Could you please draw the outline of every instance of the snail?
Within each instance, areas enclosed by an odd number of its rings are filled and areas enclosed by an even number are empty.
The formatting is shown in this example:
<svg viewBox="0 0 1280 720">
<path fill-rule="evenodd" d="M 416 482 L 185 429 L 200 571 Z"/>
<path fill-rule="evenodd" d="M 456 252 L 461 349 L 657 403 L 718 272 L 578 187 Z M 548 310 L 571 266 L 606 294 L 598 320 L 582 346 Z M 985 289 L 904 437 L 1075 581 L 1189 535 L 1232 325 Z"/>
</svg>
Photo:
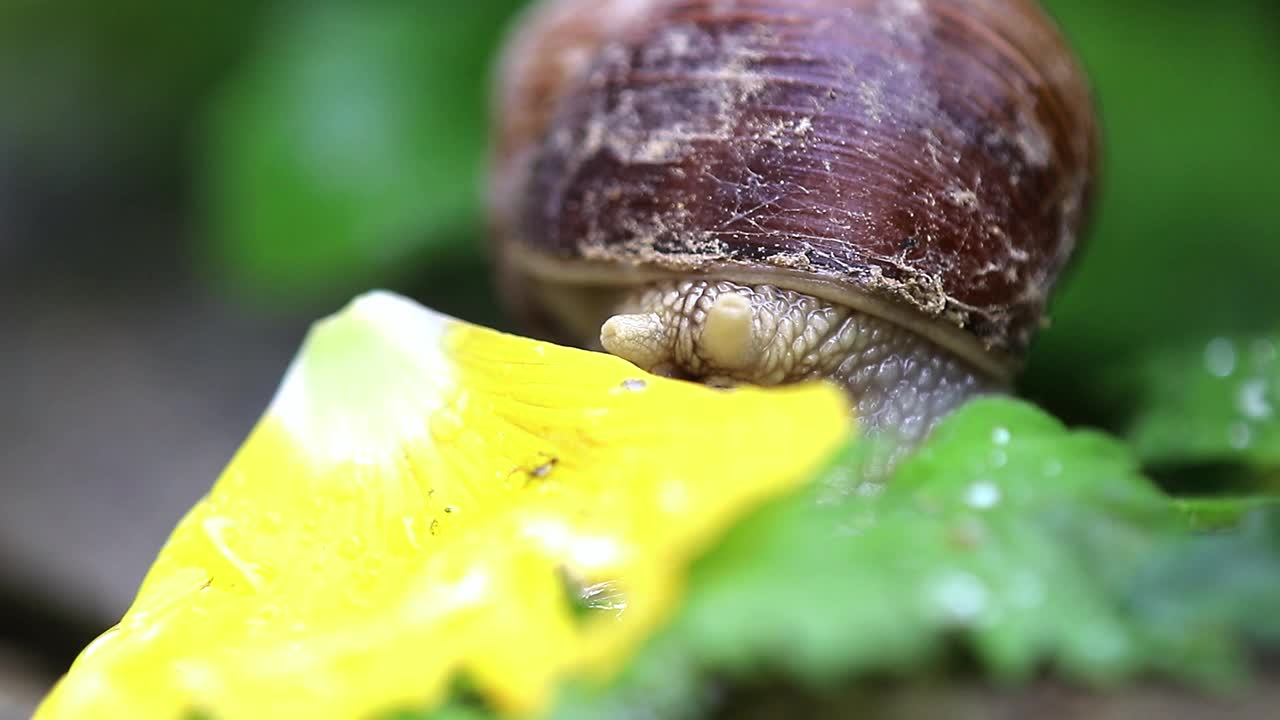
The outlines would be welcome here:
<svg viewBox="0 0 1280 720">
<path fill-rule="evenodd" d="M 871 429 L 891 429 L 908 442 L 923 438 L 940 418 L 972 396 L 1008 390 L 1044 317 L 1046 300 L 1074 250 L 1088 214 L 1099 150 L 1091 93 L 1080 65 L 1053 23 L 1033 0 L 549 0 L 529 10 L 510 40 L 499 66 L 490 194 L 499 281 L 513 307 L 546 335 L 607 350 L 649 371 L 716 384 L 777 384 L 826 377 L 849 390 L 858 419 Z"/>
</svg>

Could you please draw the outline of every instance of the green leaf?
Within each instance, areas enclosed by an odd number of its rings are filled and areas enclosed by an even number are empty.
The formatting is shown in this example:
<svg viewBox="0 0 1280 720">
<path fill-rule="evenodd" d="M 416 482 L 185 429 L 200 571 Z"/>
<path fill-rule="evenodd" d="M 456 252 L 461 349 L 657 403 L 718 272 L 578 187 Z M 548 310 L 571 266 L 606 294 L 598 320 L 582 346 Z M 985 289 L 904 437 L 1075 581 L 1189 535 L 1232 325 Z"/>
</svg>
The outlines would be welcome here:
<svg viewBox="0 0 1280 720">
<path fill-rule="evenodd" d="M 1245 520 L 1257 512 L 1274 512 L 1280 509 L 1280 498 L 1265 496 L 1263 497 L 1237 497 L 1181 498 L 1173 501 L 1175 506 L 1182 514 L 1184 523 L 1191 529 L 1197 531 L 1221 531 L 1232 530 L 1242 526 Z"/>
<path fill-rule="evenodd" d="M 1199 344 L 1150 354 L 1115 382 L 1131 386 L 1138 409 L 1127 433 L 1139 456 L 1147 463 L 1161 466 L 1216 463 L 1237 463 L 1280 471 L 1280 338 L 1272 334 L 1249 337 L 1216 337 Z"/>
<path fill-rule="evenodd" d="M 1164 654 L 1157 666 L 1166 669 L 1186 668 L 1202 674 L 1216 672 L 1212 664 L 1215 657 L 1229 657 L 1239 649 L 1232 646 L 1243 640 L 1274 647 L 1280 640 L 1280 616 L 1275 612 L 1280 606 L 1280 505 L 1268 502 L 1245 514 L 1237 532 L 1204 535 L 1164 545 L 1151 561 L 1147 562 L 1127 590 L 1128 611 L 1140 618 L 1151 650 Z"/>
<path fill-rule="evenodd" d="M 555 717 L 700 716 L 712 697 L 707 688 L 714 677 L 742 684 L 770 677 L 819 691 L 872 671 L 918 671 L 944 659 L 950 642 L 957 638 L 996 681 L 1025 681 L 1047 664 L 1067 679 L 1111 685 L 1141 673 L 1158 672 L 1206 684 L 1238 679 L 1246 640 L 1277 638 L 1273 609 L 1280 604 L 1280 512 L 1260 510 L 1241 531 L 1206 536 L 1190 533 L 1180 511 L 1138 473 L 1136 460 L 1123 444 L 1092 432 L 1072 432 L 1029 405 L 1007 399 L 974 402 L 945 423 L 922 450 L 903 464 L 888 484 L 851 482 L 849 468 L 857 466 L 859 449 L 836 464 L 811 492 L 770 507 L 741 525 L 695 569 L 687 602 L 673 622 L 611 686 L 601 689 L 583 683 L 568 689 Z M 839 502 L 829 500 L 840 489 L 848 494 Z"/>
<path fill-rule="evenodd" d="M 481 3 L 351 2 L 297 3 L 270 23 L 259 47 L 214 111 L 206 146 L 205 197 L 214 222 L 217 260 L 235 283 L 280 295 L 344 289 L 379 280 L 421 255 L 444 250 L 458 238 L 470 240 L 479 221 L 480 176 L 487 124 L 487 70 L 505 20 L 519 3 L 514 0 Z"/>
</svg>

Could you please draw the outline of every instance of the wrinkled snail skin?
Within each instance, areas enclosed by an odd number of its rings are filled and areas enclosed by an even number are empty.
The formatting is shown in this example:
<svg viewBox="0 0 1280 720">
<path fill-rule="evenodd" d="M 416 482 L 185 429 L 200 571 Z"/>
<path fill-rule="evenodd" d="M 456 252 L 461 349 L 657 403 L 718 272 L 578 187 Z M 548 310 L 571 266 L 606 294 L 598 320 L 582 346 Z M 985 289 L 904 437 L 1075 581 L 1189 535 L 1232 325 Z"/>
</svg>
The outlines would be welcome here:
<svg viewBox="0 0 1280 720">
<path fill-rule="evenodd" d="M 608 350 L 650 370 L 712 382 L 773 384 L 827 376 L 849 389 L 863 422 L 917 439 L 966 397 L 1006 389 L 1042 319 L 1048 296 L 1073 251 L 1089 205 L 1097 152 L 1097 132 L 1085 76 L 1055 27 L 1033 0 L 551 0 L 526 13 L 508 46 L 499 76 L 491 199 L 500 282 L 513 306 L 551 335 Z"/>
<path fill-rule="evenodd" d="M 952 353 L 940 351 L 935 344 L 901 325 L 805 294 L 768 285 L 746 286 L 727 281 L 687 280 L 660 283 L 628 296 L 617 313 L 602 325 L 601 339 L 604 349 L 660 374 L 697 378 L 712 385 L 754 384 L 771 385 L 821 378 L 833 380 L 849 391 L 857 418 L 871 428 L 893 428 L 897 438 L 911 443 L 923 437 L 938 419 L 973 395 L 999 390 L 999 386 Z"/>
</svg>

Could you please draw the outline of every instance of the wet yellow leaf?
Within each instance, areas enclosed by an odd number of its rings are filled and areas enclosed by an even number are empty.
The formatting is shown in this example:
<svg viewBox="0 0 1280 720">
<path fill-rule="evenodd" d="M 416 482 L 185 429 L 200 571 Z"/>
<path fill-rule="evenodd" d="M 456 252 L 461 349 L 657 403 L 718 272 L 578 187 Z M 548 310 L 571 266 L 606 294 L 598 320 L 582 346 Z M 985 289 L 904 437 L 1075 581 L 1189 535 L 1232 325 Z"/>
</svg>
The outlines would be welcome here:
<svg viewBox="0 0 1280 720">
<path fill-rule="evenodd" d="M 38 712 L 40 718 L 173 718 L 195 710 L 226 718 L 351 718 L 444 701 L 454 679 L 462 675 L 499 710 L 534 713 L 548 702 L 556 680 L 571 673 L 609 674 L 665 619 L 679 600 L 686 567 L 743 513 L 803 482 L 849 435 L 848 405 L 828 386 L 724 392 L 647 375 L 619 359 L 516 337 L 461 323 L 388 293 L 371 293 L 314 328 L 267 412 L 212 490 L 176 527 L 122 621 L 88 646 Z M 575 601 L 603 588 L 612 607 L 575 613 Z"/>
</svg>

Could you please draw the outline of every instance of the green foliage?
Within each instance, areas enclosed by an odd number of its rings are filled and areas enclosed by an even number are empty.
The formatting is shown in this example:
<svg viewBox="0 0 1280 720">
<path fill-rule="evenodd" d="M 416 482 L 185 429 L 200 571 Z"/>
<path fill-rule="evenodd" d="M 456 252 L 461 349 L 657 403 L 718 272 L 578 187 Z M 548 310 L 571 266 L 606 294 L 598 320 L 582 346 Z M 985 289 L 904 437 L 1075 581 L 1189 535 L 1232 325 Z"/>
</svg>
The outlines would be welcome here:
<svg viewBox="0 0 1280 720">
<path fill-rule="evenodd" d="M 62 171 L 79 176 L 109 172 L 120 177 L 131 172 L 168 172 L 176 153 L 187 140 L 187 125 L 227 67 L 240 52 L 245 28 L 255 23 L 262 0 L 222 0 L 218 2 L 161 2 L 157 0 L 65 0 L 55 3 L 32 0 L 11 0 L 0 4 L 0 145 L 7 139 L 44 174 Z"/>
<path fill-rule="evenodd" d="M 1280 470 L 1280 339 L 1273 335 L 1250 337 L 1217 337 L 1195 346 L 1149 353 L 1137 364 L 1113 380 L 1113 384 L 1133 392 L 1132 406 L 1137 408 L 1127 435 L 1143 461 L 1159 465 L 1217 462 L 1236 462 Z"/>
<path fill-rule="evenodd" d="M 1189 529 L 1199 532 L 1208 532 L 1228 530 L 1241 526 L 1250 514 L 1257 513 L 1276 512 L 1280 507 L 1280 497 L 1266 496 L 1236 497 L 1178 498 L 1173 500 L 1175 506 L 1182 514 L 1184 523 Z"/>
<path fill-rule="evenodd" d="M 1028 366 L 1025 390 L 1061 415 L 1092 424 L 1115 424 L 1132 408 L 1119 404 L 1100 378 L 1151 349 L 1181 340 L 1273 331 L 1279 311 L 1274 280 L 1280 276 L 1280 203 L 1276 202 L 1274 174 L 1280 155 L 1272 138 L 1280 122 L 1280 15 L 1271 1 L 1210 3 L 1157 0 L 1044 0 L 1084 59 L 1095 87 L 1105 140 L 1096 221 L 1052 308 L 1052 326 L 1042 334 Z"/>
<path fill-rule="evenodd" d="M 712 681 L 739 686 L 780 680 L 819 693 L 876 672 L 918 672 L 943 662 L 956 642 L 998 682 L 1024 682 L 1045 666 L 1079 682 L 1108 685 L 1151 672 L 1214 685 L 1238 681 L 1249 642 L 1280 640 L 1280 507 L 1261 507 L 1235 517 L 1239 524 L 1208 536 L 1190 532 L 1182 511 L 1143 477 L 1131 452 L 1117 441 L 1093 432 L 1074 432 L 1029 405 L 1007 399 L 974 402 L 944 424 L 922 450 L 902 464 L 887 483 L 859 480 L 866 447 L 856 446 L 827 471 L 809 491 L 766 508 L 739 526 L 694 568 L 687 600 L 671 623 L 614 682 L 602 688 L 579 682 L 566 690 L 554 718 L 697 717 L 710 710 Z"/>
<path fill-rule="evenodd" d="M 383 3 L 347 2 L 291 5 L 270 23 L 261 43 L 215 110 L 207 149 L 207 198 L 216 230 L 217 256 L 238 282 L 285 297 L 326 288 L 351 291 L 390 276 L 424 252 L 445 249 L 458 237 L 474 242 L 487 123 L 487 70 L 505 19 L 516 5 L 514 1 L 454 4 L 401 1 Z"/>
</svg>

